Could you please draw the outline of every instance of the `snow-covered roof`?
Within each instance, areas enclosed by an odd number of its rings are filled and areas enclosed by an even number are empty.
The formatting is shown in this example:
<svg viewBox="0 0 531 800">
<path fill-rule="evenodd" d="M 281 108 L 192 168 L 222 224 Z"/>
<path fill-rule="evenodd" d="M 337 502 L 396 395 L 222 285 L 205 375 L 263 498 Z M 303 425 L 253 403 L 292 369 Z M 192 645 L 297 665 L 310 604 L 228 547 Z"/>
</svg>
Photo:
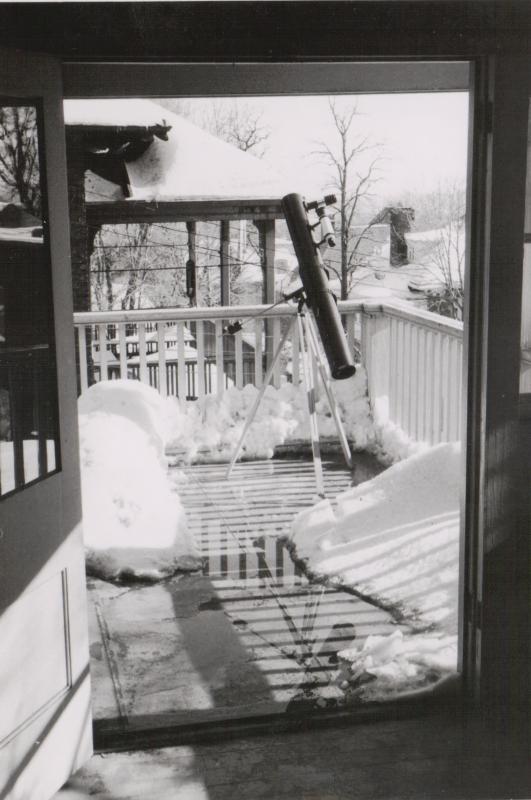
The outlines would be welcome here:
<svg viewBox="0 0 531 800">
<path fill-rule="evenodd" d="M 152 126 L 158 124 L 169 125 L 168 142 L 155 138 L 144 153 L 136 160 L 126 164 L 131 192 L 130 199 L 156 201 L 251 199 L 278 199 L 294 188 L 286 186 L 281 175 L 267 162 L 241 150 L 214 136 L 196 125 L 149 100 L 137 99 L 105 99 L 101 100 L 65 100 L 65 121 L 68 126 L 95 126 L 102 127 Z M 116 189 L 112 183 L 110 187 L 90 176 L 86 185 L 88 201 L 116 200 Z"/>
</svg>

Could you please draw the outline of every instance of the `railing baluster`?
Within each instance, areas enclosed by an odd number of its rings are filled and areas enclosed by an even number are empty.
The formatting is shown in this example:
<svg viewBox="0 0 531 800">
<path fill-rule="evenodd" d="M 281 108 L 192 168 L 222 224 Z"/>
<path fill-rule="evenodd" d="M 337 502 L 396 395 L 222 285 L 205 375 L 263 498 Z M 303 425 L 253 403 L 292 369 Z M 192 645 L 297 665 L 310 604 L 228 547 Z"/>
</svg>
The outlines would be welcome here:
<svg viewBox="0 0 531 800">
<path fill-rule="evenodd" d="M 392 422 L 396 419 L 397 401 L 396 395 L 397 393 L 397 320 L 391 316 L 390 321 L 390 333 L 389 337 L 390 357 L 389 392 L 389 418 Z"/>
<path fill-rule="evenodd" d="M 146 324 L 142 322 L 138 326 L 138 342 L 139 364 L 139 377 L 141 382 L 150 385 L 148 366 L 147 368 L 146 347 Z"/>
<path fill-rule="evenodd" d="M 276 317 L 273 320 L 273 354 L 277 351 L 278 346 L 280 342 L 281 334 L 280 324 L 281 322 L 280 318 Z M 279 357 L 275 365 L 273 373 L 273 385 L 276 389 L 280 387 L 281 364 L 281 360 Z"/>
<path fill-rule="evenodd" d="M 87 350 L 86 327 L 83 323 L 77 327 L 78 337 L 78 352 L 80 376 L 80 384 L 81 392 L 85 391 L 88 387 L 88 373 Z"/>
<path fill-rule="evenodd" d="M 433 436 L 431 444 L 438 444 L 441 440 L 441 389 L 442 385 L 441 376 L 441 368 L 442 364 L 441 351 L 441 338 L 438 332 L 434 334 L 434 370 L 433 374 L 434 380 L 434 395 L 433 418 Z"/>
<path fill-rule="evenodd" d="M 449 441 L 455 441 L 459 436 L 459 417 L 460 377 L 459 344 L 458 340 L 453 337 L 449 338 L 450 346 L 450 384 L 449 388 L 450 394 L 450 410 L 449 435 Z"/>
<path fill-rule="evenodd" d="M 450 417 L 451 395 L 452 389 L 449 379 L 449 337 L 446 335 L 441 335 L 441 403 L 442 407 L 441 422 L 441 441 L 450 441 L 449 429 L 450 425 Z"/>
<path fill-rule="evenodd" d="M 418 421 L 418 402 L 419 384 L 418 377 L 419 373 L 418 366 L 418 327 L 414 324 L 411 325 L 410 346 L 410 390 L 411 394 L 410 403 L 410 415 L 409 426 L 410 436 L 416 440 L 419 440 Z"/>
<path fill-rule="evenodd" d="M 396 362 L 397 376 L 396 409 L 396 419 L 394 420 L 398 426 L 403 427 L 404 421 L 404 333 L 404 325 L 403 320 L 397 320 L 397 358 Z"/>
<path fill-rule="evenodd" d="M 108 373 L 107 344 L 107 339 L 106 335 L 107 329 L 107 325 L 104 323 L 98 325 L 99 351 L 100 381 L 108 380 Z"/>
<path fill-rule="evenodd" d="M 127 349 L 125 329 L 125 323 L 119 323 L 118 329 L 119 339 L 119 351 L 120 373 L 120 379 L 127 379 L 128 375 L 127 372 Z"/>
<path fill-rule="evenodd" d="M 198 320 L 196 323 L 196 334 L 197 356 L 197 395 L 199 399 L 205 395 L 205 362 L 204 339 L 204 324 L 202 320 Z"/>
<path fill-rule="evenodd" d="M 463 344 L 462 339 L 457 341 L 457 379 L 456 404 L 457 427 L 456 436 L 457 440 L 461 438 L 461 420 L 462 416 L 461 411 L 462 386 L 463 374 Z"/>
<path fill-rule="evenodd" d="M 185 400 L 189 394 L 187 383 L 185 351 L 184 322 L 180 321 L 176 322 L 177 328 L 177 355 L 178 359 L 177 368 L 177 394 L 179 398 Z"/>
<path fill-rule="evenodd" d="M 223 394 L 225 387 L 224 362 L 222 320 L 216 318 L 215 323 L 215 341 L 216 363 L 216 392 L 219 396 Z"/>
<path fill-rule="evenodd" d="M 356 328 L 356 312 L 349 312 L 346 317 L 347 337 L 347 341 L 352 355 L 354 356 L 355 352 Z"/>
<path fill-rule="evenodd" d="M 157 327 L 158 355 L 158 386 L 159 392 L 163 397 L 167 397 L 167 386 L 166 363 L 165 338 L 166 328 L 164 321 L 159 321 Z"/>
<path fill-rule="evenodd" d="M 290 320 L 291 330 L 290 334 L 292 353 L 292 381 L 294 385 L 299 385 L 301 380 L 300 371 L 300 351 L 299 332 L 298 325 L 294 325 L 292 320 Z"/>
<path fill-rule="evenodd" d="M 427 333 L 426 329 L 421 329 L 421 338 L 422 342 L 420 368 L 422 377 L 421 380 L 421 394 L 419 411 L 420 429 L 420 437 L 423 442 L 427 437 L 427 422 L 428 387 L 428 362 Z"/>
<path fill-rule="evenodd" d="M 243 388 L 243 344 L 242 331 L 240 330 L 236 332 L 234 339 L 235 347 L 235 371 L 236 387 L 239 389 Z"/>
<path fill-rule="evenodd" d="M 259 318 L 255 318 L 255 357 L 254 362 L 255 380 L 254 385 L 258 388 L 262 385 L 263 375 L 263 321 Z"/>
</svg>

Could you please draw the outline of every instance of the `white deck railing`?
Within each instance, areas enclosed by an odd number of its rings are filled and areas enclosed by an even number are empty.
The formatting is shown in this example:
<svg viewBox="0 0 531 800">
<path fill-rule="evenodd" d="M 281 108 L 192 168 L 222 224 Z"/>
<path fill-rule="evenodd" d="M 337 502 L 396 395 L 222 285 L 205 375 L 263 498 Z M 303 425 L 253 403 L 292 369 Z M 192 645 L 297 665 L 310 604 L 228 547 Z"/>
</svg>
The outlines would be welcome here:
<svg viewBox="0 0 531 800">
<path fill-rule="evenodd" d="M 269 360 L 276 348 L 286 327 L 294 321 L 296 310 L 294 305 L 282 304 L 272 309 L 262 306 L 246 306 L 75 313 L 74 318 L 76 332 L 80 389 L 84 391 L 92 382 L 120 377 L 138 379 L 157 388 L 164 397 L 169 394 L 190 399 L 210 393 L 221 394 L 230 384 L 240 388 L 249 383 L 260 386 Z M 350 346 L 359 356 L 367 372 L 369 397 L 374 416 L 379 423 L 393 422 L 413 439 L 426 441 L 431 444 L 458 439 L 460 435 L 462 339 L 462 324 L 404 304 L 346 301 L 338 304 L 344 318 Z M 274 371 L 273 384 L 278 387 L 285 379 L 298 383 L 301 379 L 297 325 L 292 325 L 285 349 Z M 226 331 L 227 324 L 235 320 L 243 321 L 243 329 L 232 335 Z"/>
</svg>

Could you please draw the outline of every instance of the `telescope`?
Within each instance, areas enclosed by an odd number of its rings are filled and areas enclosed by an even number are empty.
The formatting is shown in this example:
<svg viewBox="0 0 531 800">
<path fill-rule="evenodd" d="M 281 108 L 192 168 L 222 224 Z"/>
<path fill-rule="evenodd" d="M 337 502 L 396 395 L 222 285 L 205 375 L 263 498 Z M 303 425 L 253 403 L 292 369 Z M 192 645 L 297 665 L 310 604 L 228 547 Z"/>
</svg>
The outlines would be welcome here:
<svg viewBox="0 0 531 800">
<path fill-rule="evenodd" d="M 335 246 L 335 239 L 332 225 L 326 213 L 326 207 L 336 202 L 335 195 L 326 195 L 323 200 L 305 203 L 301 195 L 294 193 L 282 197 L 282 206 L 299 266 L 299 272 L 307 304 L 313 313 L 333 379 L 341 380 L 351 377 L 356 371 L 343 328 L 335 297 L 330 288 L 320 251 L 321 246 Z M 317 222 L 311 225 L 308 214 L 311 210 L 316 212 Z M 319 241 L 315 241 L 313 231 L 320 228 Z"/>
</svg>

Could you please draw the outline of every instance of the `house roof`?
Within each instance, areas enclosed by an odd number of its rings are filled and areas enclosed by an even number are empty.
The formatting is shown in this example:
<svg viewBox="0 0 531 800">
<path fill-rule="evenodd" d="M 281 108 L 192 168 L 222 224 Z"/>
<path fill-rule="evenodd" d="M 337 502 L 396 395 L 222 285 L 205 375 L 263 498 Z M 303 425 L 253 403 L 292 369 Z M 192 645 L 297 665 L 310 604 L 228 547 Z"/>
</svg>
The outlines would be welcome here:
<svg viewBox="0 0 531 800">
<path fill-rule="evenodd" d="M 150 131 L 154 134 L 148 147 L 134 161 L 125 161 L 130 199 L 152 201 L 255 199 L 278 198 L 295 187 L 287 187 L 279 174 L 266 162 L 227 143 L 180 116 L 151 101 L 142 99 L 105 99 L 101 100 L 65 100 L 65 121 L 67 126 L 100 133 L 107 128 L 110 135 L 118 129 L 123 132 Z M 115 184 L 89 172 L 86 179 L 86 201 L 120 200 L 126 195 Z"/>
</svg>

